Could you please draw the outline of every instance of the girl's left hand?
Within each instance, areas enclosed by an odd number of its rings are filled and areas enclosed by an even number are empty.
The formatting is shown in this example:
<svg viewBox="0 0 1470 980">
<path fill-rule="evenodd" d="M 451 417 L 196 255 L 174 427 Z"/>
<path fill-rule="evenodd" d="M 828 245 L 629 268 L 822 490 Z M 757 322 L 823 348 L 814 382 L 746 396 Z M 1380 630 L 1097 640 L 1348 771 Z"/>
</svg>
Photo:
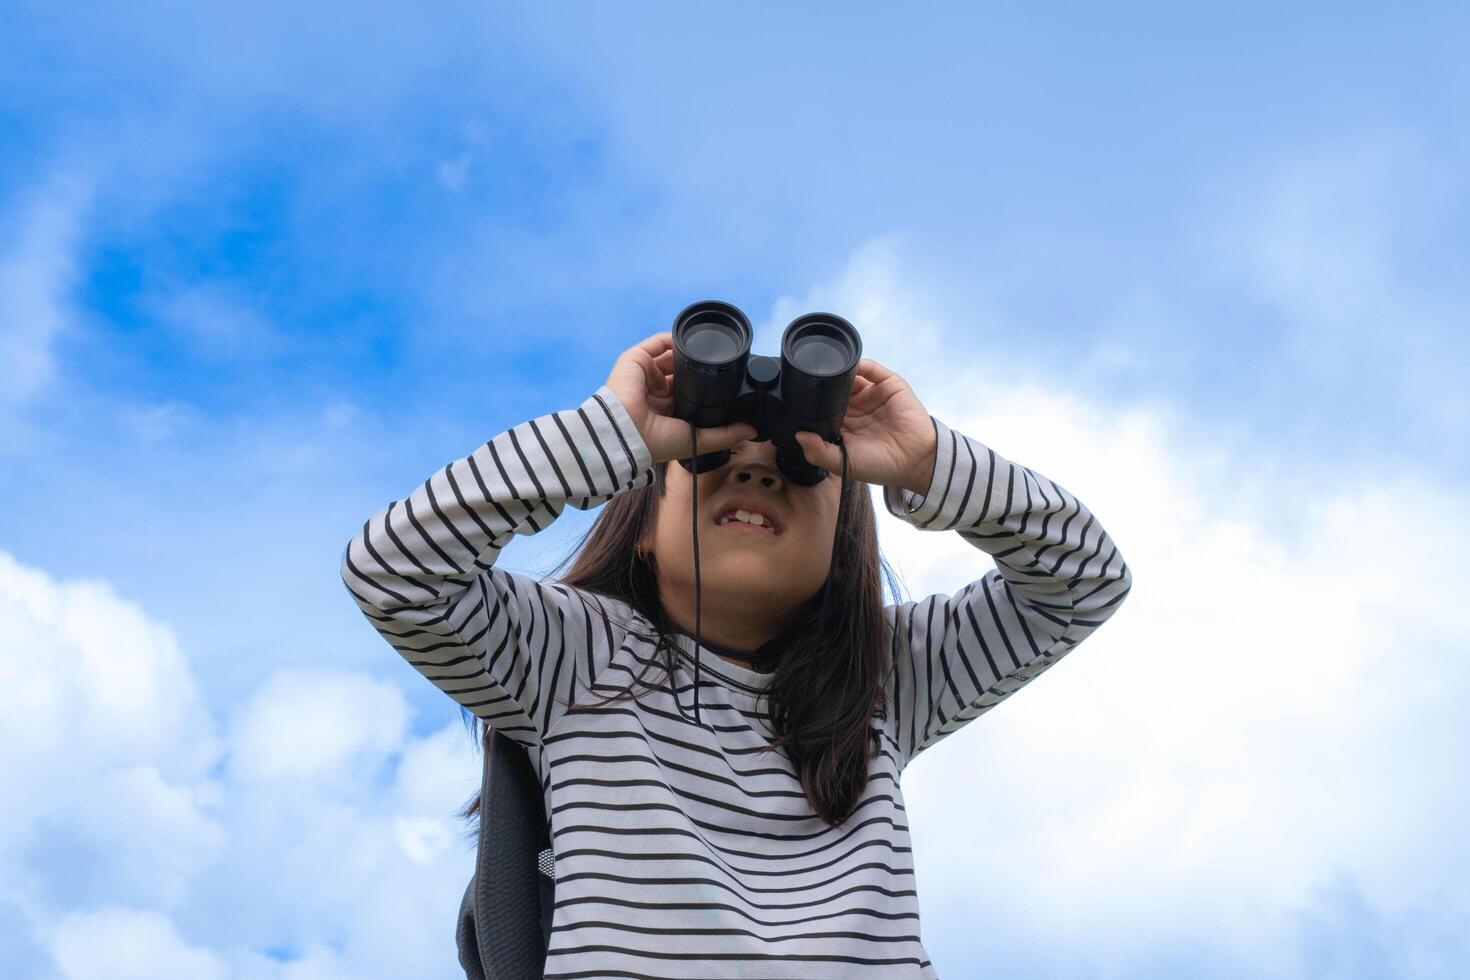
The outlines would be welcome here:
<svg viewBox="0 0 1470 980">
<path fill-rule="evenodd" d="M 858 363 L 840 435 L 848 450 L 848 480 L 905 488 L 921 494 L 929 489 L 935 463 L 936 442 L 934 426 L 929 415 L 903 378 L 872 360 L 863 357 Z M 839 477 L 842 472 L 841 448 L 806 430 L 794 433 L 807 461 Z"/>
</svg>

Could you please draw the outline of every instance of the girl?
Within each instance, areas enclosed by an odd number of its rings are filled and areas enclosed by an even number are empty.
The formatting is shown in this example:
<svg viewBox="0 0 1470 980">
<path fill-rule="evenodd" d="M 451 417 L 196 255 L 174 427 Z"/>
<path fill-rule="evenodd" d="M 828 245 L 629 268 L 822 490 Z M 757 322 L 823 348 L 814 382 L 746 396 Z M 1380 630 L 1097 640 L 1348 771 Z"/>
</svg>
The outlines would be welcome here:
<svg viewBox="0 0 1470 980">
<path fill-rule="evenodd" d="M 994 706 L 1064 656 L 1114 613 L 1132 585 L 1130 571 L 1100 522 L 1067 490 L 930 416 L 901 377 L 869 359 L 860 360 L 842 430 L 848 477 L 801 488 L 782 479 L 771 442 L 754 443 L 747 424 L 698 430 L 699 454 L 731 448 L 731 462 L 696 479 L 669 460 L 690 458 L 691 430 L 672 413 L 672 334 L 665 331 L 623 352 L 604 384 L 579 405 L 513 426 L 378 512 L 346 546 L 343 580 L 371 623 L 417 670 L 476 717 L 524 746 L 542 783 L 555 858 L 555 909 L 545 977 L 937 977 L 923 946 L 900 773 L 915 756 Z M 866 484 L 880 485 L 888 512 L 923 530 L 951 530 L 994 560 L 994 566 L 954 594 L 883 605 L 874 510 Z M 584 510 L 604 505 L 567 575 L 555 583 L 540 582 L 493 566 L 510 537 L 543 531 L 569 504 Z M 797 437 L 808 461 L 840 475 L 840 448 L 804 432 Z M 697 580 L 690 531 L 699 537 Z"/>
</svg>

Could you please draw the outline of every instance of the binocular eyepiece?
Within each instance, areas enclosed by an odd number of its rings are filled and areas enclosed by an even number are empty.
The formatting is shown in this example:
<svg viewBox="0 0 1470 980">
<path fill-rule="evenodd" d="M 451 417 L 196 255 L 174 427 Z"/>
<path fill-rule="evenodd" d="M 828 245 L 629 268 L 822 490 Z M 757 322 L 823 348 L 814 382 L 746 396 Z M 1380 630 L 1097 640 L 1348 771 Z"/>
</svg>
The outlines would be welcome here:
<svg viewBox="0 0 1470 980">
<path fill-rule="evenodd" d="M 715 299 L 690 304 L 675 318 L 672 334 L 674 349 L 673 414 L 698 429 L 746 422 L 758 431 L 752 441 L 774 441 L 780 473 L 798 486 L 812 486 L 824 480 L 829 472 L 808 462 L 793 435 L 798 431 L 813 431 L 829 442 L 837 442 L 862 348 L 858 331 L 844 318 L 829 313 L 808 313 L 793 320 L 784 331 L 779 358 L 750 354 L 752 331 L 748 318 L 735 306 Z M 732 455 L 729 449 L 677 460 L 687 471 L 703 473 L 724 465 Z"/>
</svg>

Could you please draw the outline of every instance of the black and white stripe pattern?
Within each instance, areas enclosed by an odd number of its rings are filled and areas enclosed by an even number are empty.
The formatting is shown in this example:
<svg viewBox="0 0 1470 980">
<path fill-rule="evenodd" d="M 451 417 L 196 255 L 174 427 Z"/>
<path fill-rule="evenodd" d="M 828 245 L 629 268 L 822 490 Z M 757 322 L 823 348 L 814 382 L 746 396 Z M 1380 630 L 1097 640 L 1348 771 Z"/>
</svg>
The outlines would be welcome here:
<svg viewBox="0 0 1470 980">
<path fill-rule="evenodd" d="M 888 607 L 894 657 L 887 718 L 872 720 L 882 748 L 854 814 L 833 829 L 812 814 L 786 752 L 757 753 L 772 737 L 761 696 L 770 677 L 720 659 L 705 645 L 698 679 L 704 727 L 694 726 L 663 686 L 632 701 L 585 709 L 586 691 L 616 691 L 651 662 L 655 651 L 622 626 L 637 616 L 627 605 L 497 569 L 493 562 L 512 534 L 535 534 L 569 505 L 590 510 L 623 490 L 652 483 L 654 462 L 618 397 L 604 385 L 578 407 L 519 423 L 378 512 L 348 544 L 342 562 L 343 580 L 371 623 L 416 669 L 455 700 L 526 747 L 542 781 L 555 851 L 556 907 L 546 977 L 935 977 L 921 941 L 909 833 L 898 777 L 910 758 L 1025 684 L 1095 629 L 1128 591 L 1128 570 L 1096 520 L 1065 490 L 934 421 L 940 439 L 933 482 L 924 497 L 885 487 L 888 509 L 922 529 L 953 529 L 994 557 L 998 568 L 956 593 Z M 692 702 L 695 640 L 679 633 L 675 697 Z"/>
<path fill-rule="evenodd" d="M 892 669 L 888 691 L 894 734 L 905 762 L 993 707 L 1061 659 L 1111 615 L 1131 589 L 1131 573 L 1103 526 L 1075 497 L 1053 481 L 1008 460 L 975 439 L 964 436 L 931 416 L 936 432 L 936 464 L 929 489 L 922 497 L 902 488 L 884 487 L 884 502 L 890 513 L 923 530 L 952 530 L 994 559 L 996 567 L 951 596 L 938 594 L 885 609 L 891 633 Z"/>
<path fill-rule="evenodd" d="M 617 492 L 653 483 L 653 460 L 619 398 L 604 385 L 577 409 L 556 412 L 515 426 L 435 473 L 404 500 L 394 501 L 373 516 L 347 546 L 341 563 L 344 582 L 375 627 L 416 669 L 470 711 L 526 746 L 534 746 L 559 718 L 575 684 L 586 684 L 606 664 L 608 636 L 599 661 L 594 654 L 592 612 L 567 588 L 539 582 L 492 566 L 514 534 L 532 535 L 546 528 L 568 504 L 586 510 L 603 504 Z"/>
</svg>

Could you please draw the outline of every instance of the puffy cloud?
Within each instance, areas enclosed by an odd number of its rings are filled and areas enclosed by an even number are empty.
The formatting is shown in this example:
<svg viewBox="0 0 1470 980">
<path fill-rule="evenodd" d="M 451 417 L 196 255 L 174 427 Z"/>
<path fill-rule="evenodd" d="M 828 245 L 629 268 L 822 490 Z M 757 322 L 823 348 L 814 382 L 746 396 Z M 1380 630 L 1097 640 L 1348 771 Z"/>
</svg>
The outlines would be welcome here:
<svg viewBox="0 0 1470 980">
<path fill-rule="evenodd" d="M 31 885 L 33 897 L 52 908 L 107 895 L 138 901 L 174 901 L 180 896 L 203 861 L 220 846 L 222 831 L 201 805 L 214 792 L 206 775 L 222 750 L 210 715 L 171 632 L 99 581 L 56 581 L 0 552 L 0 743 L 0 778 L 11 790 L 0 817 L 0 859 Z"/>
<path fill-rule="evenodd" d="M 372 774 L 403 741 L 409 710 L 401 692 L 394 686 L 349 671 L 313 668 L 283 668 L 270 676 L 240 714 L 232 736 L 233 752 L 230 764 L 240 780 L 301 780 L 315 783 L 339 777 L 354 782 L 371 781 Z"/>
<path fill-rule="evenodd" d="M 478 759 L 458 721 L 424 737 L 409 737 L 410 708 L 397 687 L 358 672 L 297 665 L 275 671 L 219 724 L 171 630 L 101 581 L 56 579 L 0 551 L 0 775 L 7 787 L 7 806 L 0 811 L 0 879 L 6 882 L 0 937 L 8 959 L 42 962 L 58 977 L 235 977 L 251 980 L 316 980 L 444 974 L 455 965 L 452 923 L 472 862 L 464 825 L 452 815 L 478 786 Z"/>
<path fill-rule="evenodd" d="M 395 835 L 403 851 L 416 862 L 427 863 L 446 853 L 456 853 L 467 825 L 452 817 L 478 790 L 482 762 L 464 735 L 455 725 L 447 727 L 406 747 L 397 768 L 395 789 L 404 814 L 395 822 Z"/>
<path fill-rule="evenodd" d="M 70 980 L 224 980 L 228 975 L 224 965 L 212 952 L 187 945 L 168 917 L 157 912 L 108 906 L 96 911 L 69 915 L 57 926 L 52 940 L 55 956 L 63 976 Z"/>
<path fill-rule="evenodd" d="M 190 670 L 169 628 L 152 620 L 134 604 L 122 600 L 106 582 L 85 580 L 58 582 L 0 552 L 0 601 L 5 607 L 2 660 L 6 683 L 0 689 L 0 722 L 7 737 L 26 747 L 20 758 L 36 758 L 76 741 L 96 745 L 102 763 L 148 758 L 175 773 L 194 772 L 209 765 L 219 750 L 212 723 Z"/>
</svg>

